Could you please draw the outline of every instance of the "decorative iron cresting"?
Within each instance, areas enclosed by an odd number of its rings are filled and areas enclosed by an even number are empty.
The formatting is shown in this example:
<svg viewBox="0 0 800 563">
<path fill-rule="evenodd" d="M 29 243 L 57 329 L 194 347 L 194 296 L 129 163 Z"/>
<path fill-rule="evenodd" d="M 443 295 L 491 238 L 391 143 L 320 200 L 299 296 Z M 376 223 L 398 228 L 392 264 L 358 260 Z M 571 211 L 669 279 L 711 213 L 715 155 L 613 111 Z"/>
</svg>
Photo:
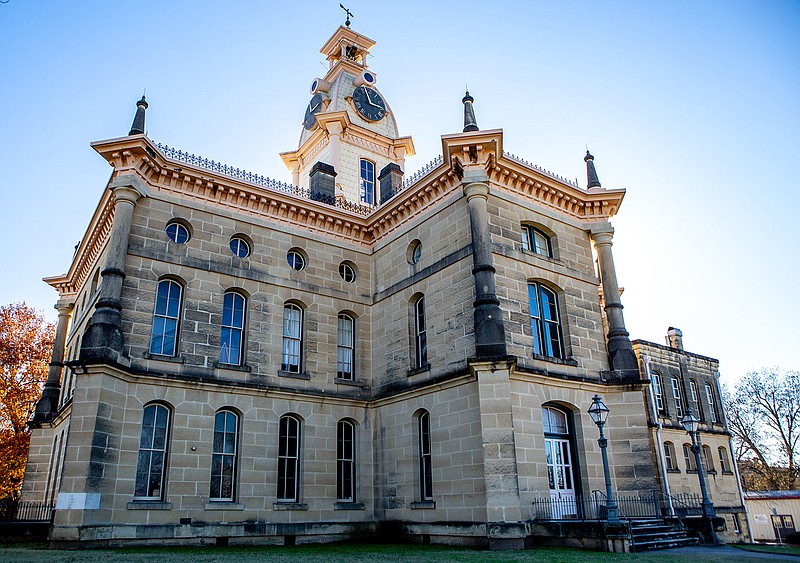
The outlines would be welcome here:
<svg viewBox="0 0 800 563">
<path fill-rule="evenodd" d="M 539 172 L 545 175 L 574 187 L 579 188 L 577 183 L 553 173 L 541 167 L 527 161 L 509 152 L 503 151 L 503 156 L 524 165 L 534 169 Z"/>
</svg>

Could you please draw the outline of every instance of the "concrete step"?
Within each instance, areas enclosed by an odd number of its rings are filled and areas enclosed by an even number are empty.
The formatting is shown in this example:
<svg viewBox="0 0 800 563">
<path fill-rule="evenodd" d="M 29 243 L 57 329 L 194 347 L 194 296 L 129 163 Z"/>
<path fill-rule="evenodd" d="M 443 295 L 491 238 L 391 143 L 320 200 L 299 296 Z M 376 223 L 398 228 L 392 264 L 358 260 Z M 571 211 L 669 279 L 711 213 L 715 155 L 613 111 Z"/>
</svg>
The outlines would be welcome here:
<svg viewBox="0 0 800 563">
<path fill-rule="evenodd" d="M 631 542 L 630 549 L 633 552 L 637 552 L 657 550 L 697 545 L 699 543 L 697 538 L 690 538 L 685 536 L 682 538 L 672 538 L 640 542 Z"/>
</svg>

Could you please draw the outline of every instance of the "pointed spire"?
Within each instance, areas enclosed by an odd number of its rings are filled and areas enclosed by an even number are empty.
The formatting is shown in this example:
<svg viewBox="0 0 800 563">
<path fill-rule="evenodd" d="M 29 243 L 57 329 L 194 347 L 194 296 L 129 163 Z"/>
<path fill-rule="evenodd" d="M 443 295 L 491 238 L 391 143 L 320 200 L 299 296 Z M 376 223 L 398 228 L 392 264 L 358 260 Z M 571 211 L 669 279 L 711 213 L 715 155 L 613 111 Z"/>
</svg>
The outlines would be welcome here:
<svg viewBox="0 0 800 563">
<path fill-rule="evenodd" d="M 463 132 L 479 131 L 476 120 L 473 106 L 472 104 L 474 100 L 467 90 L 462 102 L 464 105 L 464 125 Z"/>
<path fill-rule="evenodd" d="M 593 160 L 594 158 L 587 149 L 584 159 L 586 163 L 587 167 L 587 187 L 590 188 L 601 187 L 594 164 Z"/>
<path fill-rule="evenodd" d="M 137 103 L 137 108 L 136 112 L 129 135 L 141 134 L 145 134 L 145 111 L 149 107 L 144 95 Z"/>
</svg>

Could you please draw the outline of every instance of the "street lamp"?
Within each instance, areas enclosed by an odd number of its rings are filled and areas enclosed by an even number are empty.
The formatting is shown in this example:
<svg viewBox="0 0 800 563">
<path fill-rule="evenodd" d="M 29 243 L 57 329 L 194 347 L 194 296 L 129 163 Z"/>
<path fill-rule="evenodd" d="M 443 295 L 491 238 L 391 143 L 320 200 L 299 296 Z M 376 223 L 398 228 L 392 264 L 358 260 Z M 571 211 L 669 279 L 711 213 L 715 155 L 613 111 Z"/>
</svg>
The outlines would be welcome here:
<svg viewBox="0 0 800 563">
<path fill-rule="evenodd" d="M 604 435 L 603 428 L 606 422 L 609 411 L 608 407 L 603 403 L 600 395 L 594 395 L 592 405 L 589 407 L 588 412 L 592 419 L 598 427 L 600 436 L 598 443 L 601 449 L 605 481 L 607 500 L 607 521 L 611 524 L 617 524 L 620 522 L 618 515 L 617 505 L 613 495 L 609 466 L 607 452 L 607 448 L 608 442 Z"/>
<path fill-rule="evenodd" d="M 702 496 L 702 501 L 703 517 L 712 518 L 716 517 L 714 506 L 708 495 L 704 473 L 700 455 L 701 453 L 701 448 L 698 442 L 698 432 L 700 420 L 689 408 L 681 421 L 684 428 L 691 437 L 692 443 L 691 450 L 694 455 Z"/>
</svg>

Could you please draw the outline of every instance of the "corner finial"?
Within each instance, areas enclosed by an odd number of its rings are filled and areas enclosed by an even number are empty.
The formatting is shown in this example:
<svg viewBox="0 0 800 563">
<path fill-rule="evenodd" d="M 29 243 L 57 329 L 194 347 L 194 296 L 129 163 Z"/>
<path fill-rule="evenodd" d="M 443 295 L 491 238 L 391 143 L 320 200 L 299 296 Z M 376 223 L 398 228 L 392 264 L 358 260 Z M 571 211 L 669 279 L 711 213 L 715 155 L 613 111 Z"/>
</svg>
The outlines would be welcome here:
<svg viewBox="0 0 800 563">
<path fill-rule="evenodd" d="M 340 3 L 340 8 L 344 10 L 346 14 L 346 18 L 345 25 L 347 27 L 349 27 L 351 23 L 350 18 L 355 16 L 344 5 Z"/>
<path fill-rule="evenodd" d="M 142 97 L 137 103 L 137 109 L 129 135 L 141 134 L 145 134 L 145 112 L 148 107 L 148 104 L 144 95 Z"/>
<path fill-rule="evenodd" d="M 462 100 L 464 107 L 464 125 L 463 132 L 479 131 L 476 120 L 473 105 L 474 100 L 467 90 Z"/>
<path fill-rule="evenodd" d="M 584 160 L 587 166 L 587 187 L 590 188 L 601 187 L 594 164 L 593 160 L 594 158 L 591 154 L 587 148 L 586 154 Z"/>
</svg>

